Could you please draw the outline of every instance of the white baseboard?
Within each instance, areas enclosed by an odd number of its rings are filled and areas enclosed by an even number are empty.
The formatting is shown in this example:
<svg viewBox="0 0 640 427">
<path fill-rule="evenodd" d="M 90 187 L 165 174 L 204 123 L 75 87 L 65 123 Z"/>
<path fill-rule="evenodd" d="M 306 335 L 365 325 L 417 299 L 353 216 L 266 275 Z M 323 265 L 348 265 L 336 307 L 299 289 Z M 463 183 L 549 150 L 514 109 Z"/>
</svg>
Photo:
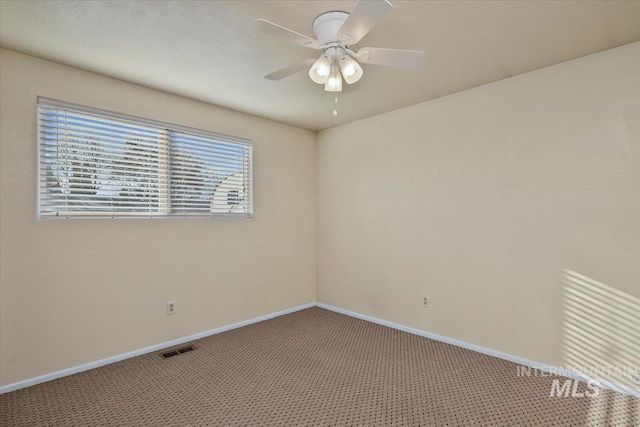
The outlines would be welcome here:
<svg viewBox="0 0 640 427">
<path fill-rule="evenodd" d="M 314 302 L 287 309 L 228 325 L 169 341 L 147 347 L 122 354 L 58 371 L 0 387 L 0 394 L 9 392 L 38 384 L 74 374 L 96 368 L 145 354 L 153 352 L 217 334 L 284 315 L 315 306 Z"/>
<path fill-rule="evenodd" d="M 521 365 L 537 369 L 544 372 L 558 372 L 560 368 L 555 367 L 516 356 L 473 344 L 384 320 L 322 303 L 309 303 L 299 306 L 213 329 L 177 339 L 165 342 L 111 357 L 73 367 L 0 387 L 0 394 L 9 392 L 99 367 L 127 359 L 178 345 L 220 333 L 316 306 L 325 309 L 388 327 L 474 351 L 506 360 Z M 582 381 L 596 380 L 603 387 L 616 391 L 640 397 L 640 390 L 626 386 L 569 372 L 562 375 Z"/>
<path fill-rule="evenodd" d="M 596 381 L 603 387 L 619 392 L 628 394 L 633 396 L 640 397 L 640 390 L 632 388 L 626 385 L 618 384 L 605 380 L 590 377 L 569 371 L 564 371 L 559 368 L 498 351 L 459 340 L 439 335 L 403 325 L 384 320 L 322 303 L 316 303 L 316 306 L 332 311 L 388 327 L 456 346 L 509 361 L 521 365 L 537 369 L 541 372 L 551 372 L 549 373 L 562 372 L 563 376 L 586 382 L 592 380 Z"/>
</svg>

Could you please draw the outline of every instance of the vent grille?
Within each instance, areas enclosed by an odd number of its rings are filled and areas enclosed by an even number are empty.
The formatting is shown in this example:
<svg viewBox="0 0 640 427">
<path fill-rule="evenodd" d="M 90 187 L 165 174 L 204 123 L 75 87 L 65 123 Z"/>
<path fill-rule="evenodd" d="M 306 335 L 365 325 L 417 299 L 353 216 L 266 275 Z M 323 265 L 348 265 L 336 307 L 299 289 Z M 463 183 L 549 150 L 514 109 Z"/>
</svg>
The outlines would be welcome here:
<svg viewBox="0 0 640 427">
<path fill-rule="evenodd" d="M 177 355 L 189 352 L 195 350 L 195 347 L 191 346 L 188 346 L 166 352 L 165 353 L 161 353 L 162 358 L 170 358 Z"/>
</svg>

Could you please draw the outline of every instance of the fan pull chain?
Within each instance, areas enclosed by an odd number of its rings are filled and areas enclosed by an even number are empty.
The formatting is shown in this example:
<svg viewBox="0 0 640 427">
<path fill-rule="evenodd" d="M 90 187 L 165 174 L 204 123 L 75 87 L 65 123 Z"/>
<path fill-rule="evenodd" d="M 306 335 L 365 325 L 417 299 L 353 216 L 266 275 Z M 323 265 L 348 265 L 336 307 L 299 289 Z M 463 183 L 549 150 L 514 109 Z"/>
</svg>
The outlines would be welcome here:
<svg viewBox="0 0 640 427">
<path fill-rule="evenodd" d="M 337 106 L 338 101 L 338 97 L 336 96 L 334 100 L 334 104 L 333 115 L 336 116 L 338 115 Z"/>
</svg>

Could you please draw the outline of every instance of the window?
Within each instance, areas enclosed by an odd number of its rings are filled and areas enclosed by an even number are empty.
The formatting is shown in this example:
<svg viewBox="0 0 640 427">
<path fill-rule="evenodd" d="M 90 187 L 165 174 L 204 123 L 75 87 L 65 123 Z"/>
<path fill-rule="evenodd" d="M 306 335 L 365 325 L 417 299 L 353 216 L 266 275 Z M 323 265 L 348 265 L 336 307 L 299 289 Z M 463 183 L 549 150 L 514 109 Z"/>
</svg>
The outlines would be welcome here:
<svg viewBox="0 0 640 427">
<path fill-rule="evenodd" d="M 250 141 L 71 105 L 39 97 L 39 209 L 41 217 L 252 217 L 252 145 Z"/>
</svg>

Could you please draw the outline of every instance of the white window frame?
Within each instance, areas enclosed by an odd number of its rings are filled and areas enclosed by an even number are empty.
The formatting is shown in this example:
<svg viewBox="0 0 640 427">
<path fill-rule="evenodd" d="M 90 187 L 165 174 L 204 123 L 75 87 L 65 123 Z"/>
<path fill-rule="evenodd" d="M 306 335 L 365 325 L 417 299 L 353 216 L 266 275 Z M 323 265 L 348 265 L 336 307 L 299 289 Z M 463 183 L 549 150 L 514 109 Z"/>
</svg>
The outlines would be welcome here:
<svg viewBox="0 0 640 427">
<path fill-rule="evenodd" d="M 39 219 L 102 218 L 124 218 L 169 219 L 185 218 L 194 219 L 213 219 L 228 218 L 249 219 L 253 217 L 254 208 L 253 203 L 254 191 L 253 174 L 253 142 L 249 139 L 201 130 L 185 126 L 142 118 L 134 116 L 38 96 L 37 101 L 36 116 L 38 133 L 37 142 L 37 211 Z M 128 121 L 159 128 L 163 131 L 162 144 L 161 149 L 169 153 L 170 149 L 170 133 L 175 132 L 181 132 L 193 136 L 214 139 L 221 142 L 242 145 L 248 148 L 248 171 L 249 175 L 248 182 L 249 193 L 247 206 L 248 212 L 239 214 L 235 213 L 185 214 L 179 214 L 171 213 L 170 203 L 166 203 L 160 213 L 152 214 L 145 212 L 90 212 L 70 213 L 54 215 L 44 215 L 41 209 L 42 193 L 41 185 L 42 177 L 41 151 L 42 143 L 41 138 L 42 134 L 41 130 L 40 110 L 41 104 L 51 107 L 73 110 L 81 113 L 94 114 L 120 120 Z M 166 202 L 171 199 L 171 181 L 167 179 L 167 185 L 162 187 L 160 198 L 164 198 Z M 166 163 L 162 168 L 169 175 L 169 168 Z M 170 155 L 167 153 L 166 160 L 170 163 Z"/>
</svg>

